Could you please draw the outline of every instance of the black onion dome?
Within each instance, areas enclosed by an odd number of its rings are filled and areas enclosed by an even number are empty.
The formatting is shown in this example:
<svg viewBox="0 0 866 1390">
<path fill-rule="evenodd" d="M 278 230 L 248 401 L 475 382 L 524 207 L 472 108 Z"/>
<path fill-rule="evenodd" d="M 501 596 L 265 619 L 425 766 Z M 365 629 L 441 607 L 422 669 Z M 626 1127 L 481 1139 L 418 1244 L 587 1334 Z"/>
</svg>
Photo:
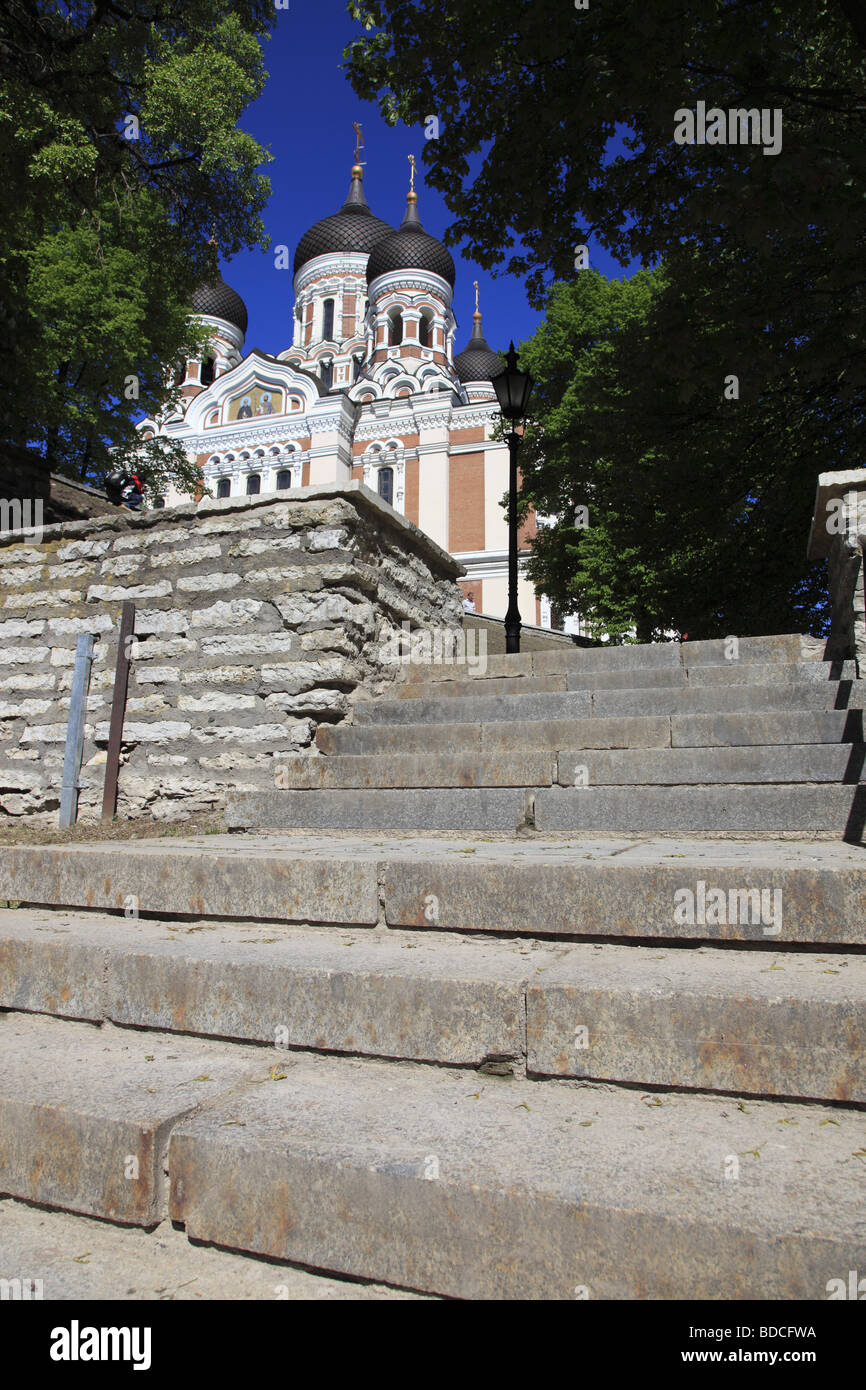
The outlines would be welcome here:
<svg viewBox="0 0 866 1390">
<path fill-rule="evenodd" d="M 192 294 L 191 305 L 195 312 L 223 319 L 235 325 L 245 337 L 248 325 L 248 314 L 246 306 L 241 296 L 218 275 L 217 279 L 200 286 Z"/>
<path fill-rule="evenodd" d="M 473 330 L 467 347 L 453 358 L 453 362 L 456 373 L 461 383 L 480 381 L 492 381 L 493 376 L 503 370 L 503 364 L 498 354 L 491 349 L 485 340 L 481 325 L 481 314 L 476 311 L 474 317 Z"/>
<path fill-rule="evenodd" d="M 361 166 L 355 165 L 352 171 L 352 181 L 348 197 L 340 211 L 314 224 L 300 240 L 294 257 L 294 273 L 315 257 L 336 252 L 351 253 L 369 253 L 377 241 L 394 230 L 390 225 L 372 214 L 363 192 Z"/>
<path fill-rule="evenodd" d="M 454 287 L 455 279 L 455 266 L 451 255 L 442 243 L 425 231 L 418 216 L 416 194 L 410 193 L 407 198 L 407 211 L 400 228 L 377 242 L 370 255 L 367 267 L 367 284 L 379 276 L 393 271 L 418 270 L 436 274 Z"/>
</svg>

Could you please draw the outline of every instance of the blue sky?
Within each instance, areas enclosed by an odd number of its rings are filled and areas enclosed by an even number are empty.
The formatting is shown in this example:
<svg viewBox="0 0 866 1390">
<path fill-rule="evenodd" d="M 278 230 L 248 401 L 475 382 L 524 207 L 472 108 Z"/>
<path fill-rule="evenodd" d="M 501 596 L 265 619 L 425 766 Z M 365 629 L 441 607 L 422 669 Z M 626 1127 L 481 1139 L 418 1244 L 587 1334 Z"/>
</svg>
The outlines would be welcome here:
<svg viewBox="0 0 866 1390">
<path fill-rule="evenodd" d="M 263 95 L 246 110 L 241 125 L 272 152 L 275 160 L 264 169 L 272 183 L 272 195 L 263 217 L 273 245 L 287 244 L 292 259 L 299 239 L 312 223 L 338 210 L 348 192 L 354 145 L 353 121 L 360 121 L 364 130 L 365 192 L 373 213 L 395 226 L 402 220 L 408 186 L 408 154 L 413 153 L 419 163 L 419 213 L 427 231 L 441 237 L 451 219 L 441 195 L 424 185 L 422 160 L 423 127 L 387 126 L 374 104 L 359 101 L 341 68 L 343 46 L 361 31 L 347 13 L 344 0 L 289 0 L 289 10 L 278 10 L 273 37 L 265 47 L 265 63 L 269 76 Z M 243 296 L 250 314 L 246 346 L 277 354 L 291 344 L 292 271 L 275 269 L 273 253 L 257 250 L 240 254 L 220 266 L 225 279 Z M 470 334 L 474 304 L 473 279 L 479 280 L 485 336 L 495 350 L 531 336 L 541 316 L 527 305 L 523 284 L 511 275 L 491 276 L 451 248 L 457 270 L 454 307 L 459 326 L 458 347 L 463 348 Z M 592 264 L 606 274 L 621 275 L 623 270 L 600 248 L 592 247 Z"/>
</svg>

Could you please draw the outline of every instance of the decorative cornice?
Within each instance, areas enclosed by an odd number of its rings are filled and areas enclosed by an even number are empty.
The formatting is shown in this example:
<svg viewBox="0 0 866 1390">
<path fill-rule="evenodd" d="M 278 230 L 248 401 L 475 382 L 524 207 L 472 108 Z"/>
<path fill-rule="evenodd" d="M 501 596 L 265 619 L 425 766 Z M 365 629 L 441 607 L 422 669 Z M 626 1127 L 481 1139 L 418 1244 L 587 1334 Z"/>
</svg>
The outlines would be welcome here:
<svg viewBox="0 0 866 1390">
<path fill-rule="evenodd" d="M 418 272 L 408 275 L 400 271 L 392 271 L 379 276 L 369 284 L 368 288 L 371 307 L 373 301 L 386 293 L 401 290 L 407 290 L 422 293 L 435 293 L 448 308 L 452 298 L 452 290 L 447 281 L 433 272 L 426 273 Z"/>
<path fill-rule="evenodd" d="M 309 420 L 305 417 L 299 418 L 294 422 L 290 422 L 290 417 L 285 417 L 282 424 L 266 426 L 229 433 L 225 428 L 216 428 L 206 433 L 184 437 L 182 431 L 172 431 L 170 436 L 179 440 L 191 452 L 219 452 L 223 450 L 240 448 L 304 437 L 310 434 Z"/>
<path fill-rule="evenodd" d="M 363 284 L 364 297 L 366 298 L 366 280 L 365 276 L 368 253 L 343 253 L 324 254 L 305 263 L 294 278 L 294 289 L 297 298 L 314 282 L 331 276 L 348 277 L 359 280 Z"/>
</svg>

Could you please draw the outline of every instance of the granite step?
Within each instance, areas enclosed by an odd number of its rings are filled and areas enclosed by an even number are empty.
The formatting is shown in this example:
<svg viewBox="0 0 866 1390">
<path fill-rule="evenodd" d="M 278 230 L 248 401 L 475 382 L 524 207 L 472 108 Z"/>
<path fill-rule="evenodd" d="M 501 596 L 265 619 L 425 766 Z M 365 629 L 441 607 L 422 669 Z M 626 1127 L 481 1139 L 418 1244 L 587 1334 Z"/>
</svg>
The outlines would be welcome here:
<svg viewBox="0 0 866 1390">
<path fill-rule="evenodd" d="M 509 751 L 515 753 L 539 749 L 590 748 L 604 749 L 737 747 L 806 744 L 864 743 L 863 709 L 846 710 L 778 712 L 604 718 L 543 719 L 520 722 L 505 721 L 378 724 L 369 723 L 319 726 L 315 744 L 327 755 L 440 754 L 455 750 L 487 752 Z"/>
<path fill-rule="evenodd" d="M 377 925 L 440 932 L 512 934 L 531 937 L 769 943 L 791 942 L 844 949 L 866 945 L 866 864 L 861 847 L 834 841 L 755 839 L 640 838 L 618 835 L 512 838 L 454 834 L 443 837 L 361 834 L 232 835 L 41 846 L 0 847 L 0 899 L 96 911 L 204 919 L 222 918 L 341 927 Z M 782 921 L 765 923 L 754 910 L 743 923 L 741 912 L 701 915 L 701 893 L 714 888 L 729 896 L 748 891 L 782 893 Z M 677 908 L 691 893 L 692 917 Z"/>
<path fill-rule="evenodd" d="M 579 1077 L 613 1082 L 864 1103 L 866 1096 L 866 956 L 810 951 L 729 949 L 506 940 L 433 933 L 292 927 L 235 923 L 131 920 L 60 910 L 0 910 L 0 1009 L 266 1044 L 277 1051 L 308 1049 L 556 1077 Z M 772 892 L 757 907 L 772 927 Z M 745 898 L 740 909 L 748 918 L 753 905 Z"/>
<path fill-rule="evenodd" d="M 839 782 L 853 784 L 865 779 L 866 745 L 824 744 L 768 746 L 599 750 L 568 748 L 545 752 L 480 752 L 376 754 L 364 755 L 293 756 L 276 761 L 275 778 L 278 789 L 376 788 L 520 786 L 526 787 L 621 784 L 635 785 L 662 784 Z"/>
<path fill-rule="evenodd" d="M 401 699 L 458 698 L 467 696 L 551 693 L 568 690 L 613 690 L 701 688 L 737 684 L 760 685 L 817 685 L 857 680 L 857 671 L 855 662 L 734 662 L 688 665 L 685 661 L 679 666 L 640 666 L 619 670 L 594 670 L 566 668 L 560 674 L 497 676 L 488 674 L 482 664 L 472 671 L 454 667 L 454 679 L 405 680 L 394 687 L 392 697 Z"/>
<path fill-rule="evenodd" d="M 716 833 L 732 835 L 744 832 L 835 835 L 860 844 L 866 823 L 866 790 L 860 785 L 794 782 L 765 785 L 753 782 L 709 785 L 575 786 L 524 788 L 511 786 L 370 788 L 229 792 L 225 825 L 234 832 L 291 829 L 410 831 L 477 831 L 514 832 L 525 825 L 542 831 L 625 833 Z"/>
<path fill-rule="evenodd" d="M 356 1278 L 450 1297 L 516 1299 L 826 1299 L 829 1283 L 866 1264 L 866 1211 L 862 1199 L 863 1113 L 842 1107 L 633 1089 L 582 1081 L 521 1079 L 397 1062 L 285 1052 L 275 1063 L 270 1049 L 13 1014 L 0 1020 L 0 1193 L 144 1228 L 169 1217 L 191 1240 Z"/>
<path fill-rule="evenodd" d="M 469 722 L 557 720 L 596 717 L 629 717 L 762 712 L 776 710 L 794 713 L 805 710 L 863 709 L 864 695 L 859 681 L 791 682 L 768 684 L 737 684 L 676 689 L 574 690 L 554 693 L 487 695 L 483 693 L 468 695 L 457 701 L 446 698 L 381 698 L 357 701 L 354 707 L 355 724 L 429 724 L 454 721 L 455 706 L 459 706 L 462 722 Z"/>
<path fill-rule="evenodd" d="M 407 1064 L 300 1056 L 287 1059 L 285 1081 L 240 1092 L 211 1111 L 177 1124 L 170 1144 L 171 1214 L 192 1238 L 422 1291 L 470 1299 L 826 1299 L 829 1282 L 866 1265 L 866 1213 L 861 1162 L 866 1126 L 862 1113 L 822 1106 L 637 1091 L 569 1081 L 546 1082 L 475 1076 Z"/>
<path fill-rule="evenodd" d="M 326 1301 L 403 1301 L 429 1297 L 366 1282 L 332 1278 L 246 1254 L 190 1243 L 181 1229 L 175 1229 L 167 1219 L 151 1229 L 117 1226 L 95 1218 L 33 1206 L 7 1198 L 0 1200 L 0 1266 L 9 1280 L 20 1279 L 23 1299 L 72 1302 L 213 1301 L 301 1302 Z M 200 1353 L 196 1350 L 196 1369 L 201 1372 Z"/>
<path fill-rule="evenodd" d="M 675 669 L 686 666 L 767 665 L 779 666 L 809 662 L 825 668 L 834 664 L 825 661 L 826 642 L 807 635 L 786 634 L 761 637 L 729 638 L 695 642 L 609 645 L 587 648 L 575 646 L 506 655 L 487 655 L 477 646 L 468 646 L 463 660 L 449 660 L 450 649 L 443 648 L 441 658 L 427 662 L 413 661 L 401 665 L 401 676 L 406 682 L 447 681 L 478 675 L 497 678 L 542 677 L 573 671 L 604 673 Z M 467 642 L 477 642 L 478 638 L 468 638 Z"/>
</svg>

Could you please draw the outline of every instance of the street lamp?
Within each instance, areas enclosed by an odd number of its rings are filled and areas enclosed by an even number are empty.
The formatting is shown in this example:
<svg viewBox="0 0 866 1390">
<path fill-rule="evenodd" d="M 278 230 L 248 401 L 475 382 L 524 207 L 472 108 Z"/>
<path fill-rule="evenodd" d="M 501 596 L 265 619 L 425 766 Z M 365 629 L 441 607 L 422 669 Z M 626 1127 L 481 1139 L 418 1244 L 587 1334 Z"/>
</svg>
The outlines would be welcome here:
<svg viewBox="0 0 866 1390">
<path fill-rule="evenodd" d="M 517 457 L 519 438 L 516 427 L 525 418 L 528 401 L 532 390 L 533 380 L 530 374 L 519 370 L 517 363 L 517 354 L 512 339 L 506 358 L 506 367 L 491 379 L 502 414 L 512 427 L 508 436 L 509 462 L 509 560 L 508 587 L 509 599 L 505 622 L 506 653 L 519 653 L 521 621 L 517 595 L 518 573 L 517 480 Z"/>
</svg>

